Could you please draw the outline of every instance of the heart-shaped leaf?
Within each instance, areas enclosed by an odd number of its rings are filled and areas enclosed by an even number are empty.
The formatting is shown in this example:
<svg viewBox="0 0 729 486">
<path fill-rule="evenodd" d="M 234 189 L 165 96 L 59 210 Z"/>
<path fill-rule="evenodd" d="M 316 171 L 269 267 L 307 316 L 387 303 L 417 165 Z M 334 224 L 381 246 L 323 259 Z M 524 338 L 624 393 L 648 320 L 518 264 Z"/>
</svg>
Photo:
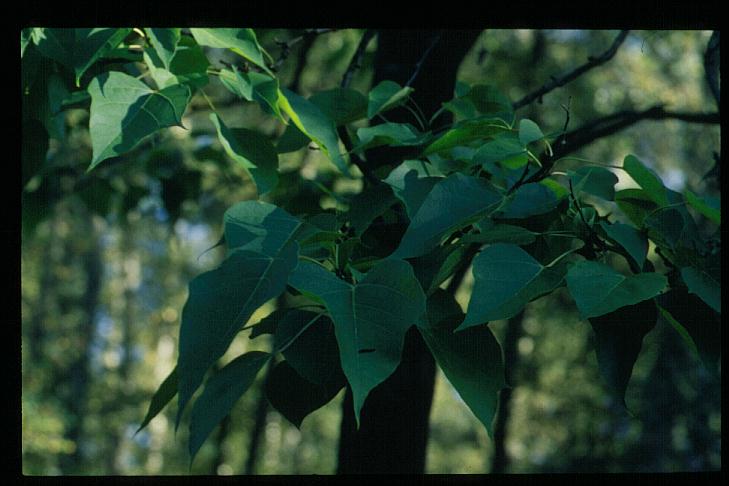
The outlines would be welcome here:
<svg viewBox="0 0 729 486">
<path fill-rule="evenodd" d="M 345 282 L 318 265 L 303 260 L 289 278 L 289 284 L 298 290 L 319 297 L 325 304 L 333 321 L 343 369 L 353 393 L 355 414 L 358 425 L 361 407 L 370 391 L 389 376 L 399 364 L 406 331 L 425 314 L 425 297 L 410 265 L 403 260 L 387 259 L 374 266 L 361 281 L 354 285 Z"/>
<path fill-rule="evenodd" d="M 377 114 L 386 111 L 406 102 L 407 98 L 413 90 L 413 88 L 407 87 L 403 87 L 392 81 L 386 80 L 381 82 L 370 90 L 368 97 L 367 117 L 372 118 Z"/>
<path fill-rule="evenodd" d="M 474 285 L 466 317 L 457 330 L 458 331 L 499 319 L 506 319 L 519 313 L 528 302 L 551 291 L 561 283 L 564 276 L 564 266 L 545 267 L 520 247 L 512 244 L 497 243 L 484 249 L 473 261 Z"/>
<path fill-rule="evenodd" d="M 219 140 L 227 154 L 234 160 L 239 163 L 248 171 L 256 185 L 259 194 L 264 194 L 274 188 L 278 182 L 278 156 L 276 150 L 267 137 L 255 131 L 246 129 L 229 129 L 216 113 L 211 113 L 210 118 L 216 128 Z"/>
<path fill-rule="evenodd" d="M 616 242 L 626 250 L 640 268 L 642 268 L 647 256 L 648 248 L 648 241 L 645 235 L 632 226 L 617 222 L 610 224 L 604 221 L 599 223 L 608 236 L 608 237 Z"/>
<path fill-rule="evenodd" d="M 271 356 L 268 352 L 252 351 L 236 358 L 218 371 L 209 378 L 201 395 L 195 402 L 191 413 L 190 434 L 188 445 L 191 458 L 191 463 L 198 451 L 210 433 L 230 412 L 236 402 L 251 386 L 261 368 L 267 363 Z"/>
<path fill-rule="evenodd" d="M 264 52 L 257 39 L 253 29 L 247 28 L 191 28 L 190 31 L 198 44 L 216 48 L 222 48 L 229 49 L 265 71 L 270 77 L 274 75 L 264 61 Z"/>
<path fill-rule="evenodd" d="M 482 326 L 455 333 L 454 329 L 463 319 L 463 314 L 454 297 L 443 290 L 439 289 L 427 300 L 428 323 L 419 327 L 420 332 L 442 371 L 474 414 L 486 428 L 491 437 L 493 433 L 492 422 L 495 415 L 499 390 L 506 386 L 501 348 L 488 326 Z"/>
<path fill-rule="evenodd" d="M 152 419 L 158 415 L 161 411 L 172 399 L 177 393 L 178 389 L 177 368 L 175 368 L 165 379 L 154 394 L 152 398 L 146 415 L 136 432 L 137 433 L 147 426 Z"/>
<path fill-rule="evenodd" d="M 411 220 L 398 248 L 392 256 L 396 258 L 409 258 L 424 255 L 438 245 L 442 239 L 453 232 L 490 214 L 498 208 L 504 198 L 483 179 L 455 173 L 437 183 L 426 197 Z"/>
<path fill-rule="evenodd" d="M 633 367 L 640 352 L 644 336 L 655 326 L 658 314 L 654 300 L 650 299 L 636 304 L 623 307 L 598 317 L 594 317 L 589 319 L 595 333 L 596 341 L 596 351 L 599 368 L 602 376 L 608 386 L 609 391 L 617 397 L 625 405 L 624 398 Z"/>
<path fill-rule="evenodd" d="M 92 169 L 105 159 L 117 156 L 129 151 L 147 136 L 165 127 L 180 126 L 183 113 L 191 96 L 190 87 L 183 85 L 175 85 L 156 92 L 142 82 L 124 73 L 113 71 L 99 75 L 91 81 L 88 90 L 91 97 L 90 118 L 89 125 L 93 151 L 93 158 L 88 170 Z"/>
<path fill-rule="evenodd" d="M 582 317 L 587 318 L 600 316 L 629 305 L 633 305 L 652 298 L 660 294 L 667 287 L 667 280 L 663 275 L 653 272 L 649 272 L 628 276 L 622 275 L 609 266 L 595 261 L 582 261 L 571 266 L 566 276 L 567 286 L 577 305 Z"/>
</svg>

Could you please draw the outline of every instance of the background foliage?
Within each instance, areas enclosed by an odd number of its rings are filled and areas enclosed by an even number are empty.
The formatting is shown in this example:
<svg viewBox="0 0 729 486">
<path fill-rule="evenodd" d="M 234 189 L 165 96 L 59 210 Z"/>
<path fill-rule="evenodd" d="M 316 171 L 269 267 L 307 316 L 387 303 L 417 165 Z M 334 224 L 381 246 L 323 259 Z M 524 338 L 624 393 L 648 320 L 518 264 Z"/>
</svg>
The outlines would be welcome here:
<svg viewBox="0 0 729 486">
<path fill-rule="evenodd" d="M 51 173 L 25 179 L 22 261 L 23 471 L 27 474 L 184 474 L 188 471 L 187 430 L 184 426 L 174 436 L 175 407 L 169 407 L 135 436 L 151 395 L 175 365 L 180 313 L 186 298 L 188 281 L 223 258 L 221 248 L 209 250 L 222 232 L 222 213 L 231 205 L 256 195 L 247 172 L 227 158 L 211 121 L 208 101 L 196 95 L 181 120 L 184 127 L 161 131 L 117 163 L 101 164 L 94 172 L 83 174 L 93 156 L 86 109 L 51 104 L 50 144 L 45 159 Z M 593 333 L 562 290 L 528 306 L 517 343 L 513 398 L 504 446 L 510 461 L 506 472 L 720 470 L 721 422 L 720 378 L 707 373 L 664 320 L 646 338 L 625 398 L 633 416 L 626 415 L 609 395 L 598 375 Z M 614 59 L 524 109 L 521 116 L 535 120 L 546 131 L 560 131 L 566 118 L 561 105 L 569 105 L 570 127 L 621 110 L 642 110 L 659 103 L 674 111 L 710 112 L 714 102 L 704 79 L 703 60 L 710 31 L 632 31 Z M 305 419 L 299 431 L 260 399 L 263 372 L 220 429 L 203 445 L 192 467 L 193 474 L 270 473 L 326 473 L 335 470 L 341 396 Z M 459 69 L 459 79 L 470 84 L 489 82 L 515 100 L 612 43 L 614 31 L 488 30 L 482 34 Z M 621 166 L 625 153 L 639 153 L 670 189 L 719 196 L 719 186 L 703 176 L 714 167 L 713 153 L 720 144 L 720 126 L 665 120 L 642 122 L 580 150 L 576 156 Z M 439 374 L 432 413 L 427 472 L 491 472 L 494 444 L 446 380 Z M 338 86 L 362 34 L 355 30 L 337 30 L 294 44 L 278 69 L 281 83 L 305 96 Z M 280 183 L 270 196 L 298 207 L 335 207 L 337 194 L 353 194 L 358 183 L 342 178 L 323 153 L 306 148 L 280 156 Z M 205 91 L 227 126 L 251 129 L 269 135 L 279 134 L 284 127 L 255 103 L 243 103 L 214 79 Z M 365 92 L 370 88 L 376 39 L 369 46 L 350 86 Z M 282 41 L 296 38 L 299 32 L 273 29 L 258 31 L 259 40 L 270 52 L 279 53 Z M 264 338 L 235 340 L 224 361 L 249 350 L 269 350 Z M 465 310 L 472 280 L 468 277 L 457 298 Z M 506 339 L 506 321 L 491 324 L 500 343 Z M 318 198 L 320 184 L 333 184 L 335 194 Z M 60 84 L 49 78 L 48 85 L 37 87 L 51 95 Z M 274 309 L 272 303 L 255 312 L 251 323 Z M 620 173 L 617 190 L 633 184 Z M 24 140 L 37 126 L 23 126 Z M 260 432 L 260 446 L 250 446 Z"/>
</svg>

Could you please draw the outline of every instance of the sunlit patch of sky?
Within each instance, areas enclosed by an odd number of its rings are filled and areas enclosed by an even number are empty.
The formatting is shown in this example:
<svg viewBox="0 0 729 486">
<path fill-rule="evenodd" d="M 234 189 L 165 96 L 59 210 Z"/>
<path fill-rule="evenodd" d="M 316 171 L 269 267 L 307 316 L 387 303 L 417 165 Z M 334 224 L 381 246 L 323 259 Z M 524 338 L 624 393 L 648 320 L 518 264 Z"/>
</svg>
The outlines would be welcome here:
<svg viewBox="0 0 729 486">
<path fill-rule="evenodd" d="M 191 253 L 194 257 L 197 264 L 204 266 L 210 263 L 214 258 L 215 254 L 210 252 L 205 252 L 217 241 L 213 241 L 211 230 L 207 224 L 196 222 L 191 222 L 183 218 L 177 220 L 174 226 L 175 233 L 179 237 L 183 244 L 189 248 Z"/>
<path fill-rule="evenodd" d="M 557 41 L 563 41 L 580 40 L 584 39 L 587 33 L 583 30 L 569 29 L 553 29 L 545 30 L 545 35 L 549 38 L 551 38 Z"/>
</svg>

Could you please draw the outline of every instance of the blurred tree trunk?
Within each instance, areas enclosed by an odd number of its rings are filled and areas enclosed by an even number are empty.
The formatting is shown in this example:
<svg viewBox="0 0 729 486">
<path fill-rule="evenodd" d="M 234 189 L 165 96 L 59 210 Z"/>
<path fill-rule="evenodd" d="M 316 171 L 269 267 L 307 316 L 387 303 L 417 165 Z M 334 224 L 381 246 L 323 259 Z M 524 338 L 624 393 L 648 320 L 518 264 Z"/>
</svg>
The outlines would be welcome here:
<svg viewBox="0 0 729 486">
<path fill-rule="evenodd" d="M 81 258 L 86 278 L 86 287 L 80 303 L 84 313 L 84 317 L 78 332 L 79 343 L 75 350 L 77 354 L 75 358 L 71 363 L 65 377 L 60 378 L 59 383 L 70 383 L 70 388 L 65 407 L 69 412 L 71 419 L 69 426 L 66 431 L 66 437 L 76 445 L 74 452 L 61 460 L 62 471 L 66 474 L 79 474 L 83 465 L 82 445 L 83 439 L 83 426 L 86 410 L 90 376 L 91 343 L 94 329 L 94 318 L 98 304 L 101 285 L 102 267 L 101 251 L 98 232 L 95 227 L 90 214 L 82 214 L 79 219 L 86 227 L 77 234 L 83 234 L 88 246 Z"/>
<path fill-rule="evenodd" d="M 507 434 L 507 427 L 510 415 L 511 400 L 515 383 L 516 369 L 518 365 L 518 342 L 523 332 L 522 324 L 524 315 L 523 309 L 519 314 L 509 319 L 503 345 L 505 376 L 508 387 L 500 391 L 499 402 L 494 429 L 494 450 L 491 463 L 491 473 L 506 473 L 509 463 L 509 458 L 505 448 L 505 441 Z"/>
<path fill-rule="evenodd" d="M 347 388 L 343 403 L 337 473 L 424 473 L 425 467 L 429 413 L 431 407 L 435 377 L 435 362 L 417 330 L 411 329 L 406 336 L 400 364 L 393 374 L 370 393 L 361 411 L 360 428 L 356 429 L 351 390 Z M 404 85 L 415 75 L 411 85 L 414 89 L 413 98 L 428 119 L 440 108 L 441 103 L 452 98 L 458 66 L 481 31 L 447 31 L 383 30 L 379 32 L 373 85 L 388 79 Z M 402 155 L 397 149 L 384 147 L 367 152 L 367 165 L 372 168 L 399 162 Z M 389 121 L 414 123 L 413 115 L 402 109 L 387 114 Z"/>
</svg>

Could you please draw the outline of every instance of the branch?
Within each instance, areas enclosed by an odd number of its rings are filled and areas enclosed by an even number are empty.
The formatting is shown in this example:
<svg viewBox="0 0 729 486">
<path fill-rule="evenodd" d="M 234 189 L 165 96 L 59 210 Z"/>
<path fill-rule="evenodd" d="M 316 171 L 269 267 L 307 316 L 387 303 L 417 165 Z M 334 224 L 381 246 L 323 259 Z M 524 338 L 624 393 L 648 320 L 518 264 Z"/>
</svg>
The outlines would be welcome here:
<svg viewBox="0 0 729 486">
<path fill-rule="evenodd" d="M 281 47 L 281 51 L 277 59 L 270 67 L 272 70 L 276 71 L 288 57 L 291 49 L 294 45 L 303 40 L 307 40 L 313 42 L 313 38 L 319 35 L 335 31 L 338 29 L 324 28 L 318 29 L 306 29 L 303 34 L 284 42 L 285 41 L 275 41 Z"/>
<path fill-rule="evenodd" d="M 405 87 L 411 86 L 420 72 L 425 61 L 432 50 L 441 38 L 442 32 L 438 32 L 434 37 L 429 46 L 423 53 L 423 54 L 415 66 L 415 70 L 411 76 L 406 83 Z"/>
<path fill-rule="evenodd" d="M 367 29 L 364 33 L 351 60 L 349 65 L 346 70 L 341 82 L 341 87 L 345 88 L 349 86 L 355 70 L 359 69 L 367 46 L 376 33 L 376 31 L 372 29 Z"/>
<path fill-rule="evenodd" d="M 706 51 L 704 55 L 704 67 L 707 84 L 708 84 L 713 96 L 715 98 L 718 108 L 720 105 L 720 83 L 719 79 L 720 67 L 720 36 L 719 31 L 713 31 L 708 43 Z"/>
<path fill-rule="evenodd" d="M 550 81 L 537 90 L 525 96 L 518 101 L 513 103 L 512 108 L 516 110 L 529 104 L 538 98 L 540 101 L 543 96 L 551 91 L 572 81 L 586 72 L 596 67 L 605 63 L 614 57 L 618 49 L 628 35 L 629 30 L 622 30 L 613 42 L 610 48 L 597 57 L 589 56 L 587 62 L 568 73 L 560 78 L 552 76 Z"/>
<path fill-rule="evenodd" d="M 542 168 L 527 179 L 524 183 L 536 182 L 545 178 L 556 160 L 576 151 L 598 139 L 606 137 L 618 132 L 638 122 L 645 120 L 662 120 L 673 119 L 690 123 L 719 124 L 721 120 L 718 112 L 712 113 L 695 113 L 666 111 L 661 104 L 642 111 L 632 111 L 628 110 L 615 113 L 589 122 L 579 128 L 567 133 L 560 144 L 553 146 L 553 156 L 544 159 Z"/>
</svg>

